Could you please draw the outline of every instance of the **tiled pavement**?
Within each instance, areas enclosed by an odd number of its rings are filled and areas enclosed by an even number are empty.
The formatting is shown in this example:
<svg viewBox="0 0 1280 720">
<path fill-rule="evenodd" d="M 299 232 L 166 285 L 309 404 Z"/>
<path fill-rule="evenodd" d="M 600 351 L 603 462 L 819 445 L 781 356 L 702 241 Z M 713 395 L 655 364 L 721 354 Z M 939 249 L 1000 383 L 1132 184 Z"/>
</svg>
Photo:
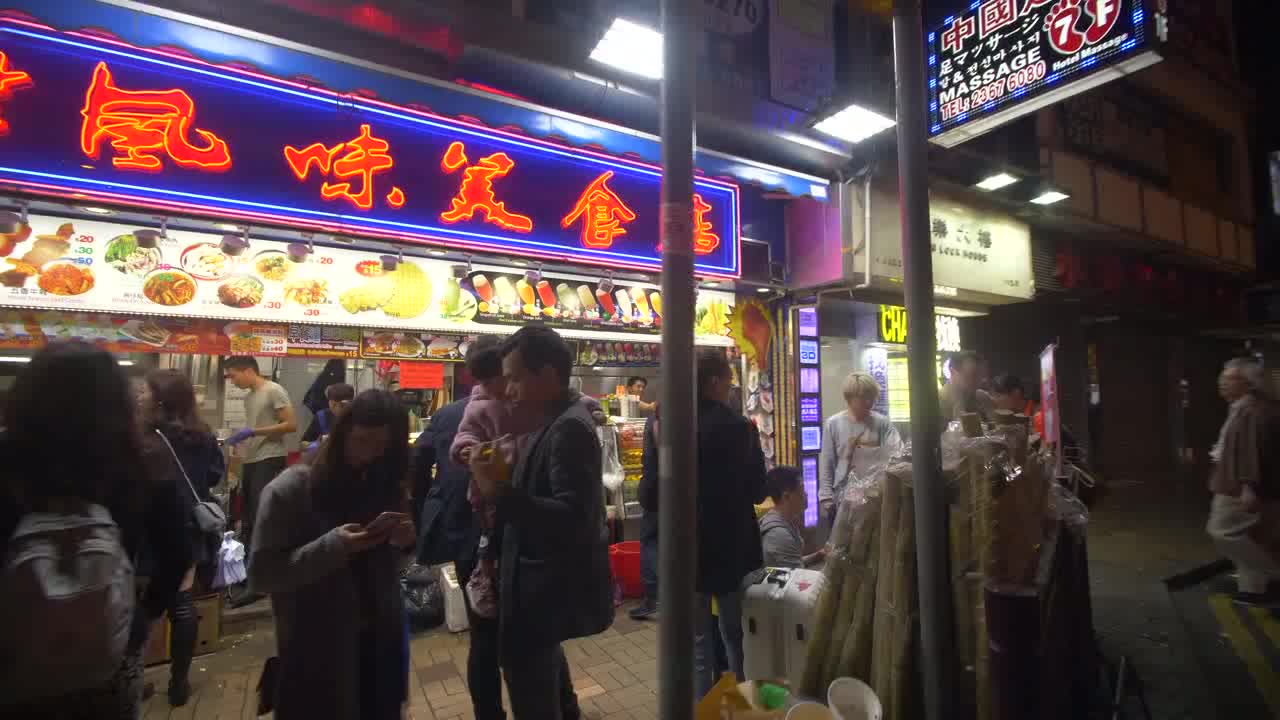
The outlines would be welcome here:
<svg viewBox="0 0 1280 720">
<path fill-rule="evenodd" d="M 657 717 L 657 635 L 654 623 L 637 623 L 629 619 L 622 607 L 613 627 L 602 634 L 565 643 L 565 651 L 584 717 L 594 720 L 649 720 Z M 238 623 L 239 627 L 227 626 L 219 652 L 196 659 L 192 669 L 193 697 L 187 707 L 170 709 L 162 692 L 167 682 L 167 664 L 150 669 L 147 675 L 160 691 L 143 710 L 146 719 L 245 720 L 256 717 L 256 682 L 264 661 L 274 650 L 274 629 L 270 618 Z M 410 699 L 406 716 L 415 720 L 446 720 L 473 718 L 465 679 L 468 633 L 451 634 L 441 628 L 414 637 L 411 643 L 413 670 L 410 677 Z"/>
</svg>

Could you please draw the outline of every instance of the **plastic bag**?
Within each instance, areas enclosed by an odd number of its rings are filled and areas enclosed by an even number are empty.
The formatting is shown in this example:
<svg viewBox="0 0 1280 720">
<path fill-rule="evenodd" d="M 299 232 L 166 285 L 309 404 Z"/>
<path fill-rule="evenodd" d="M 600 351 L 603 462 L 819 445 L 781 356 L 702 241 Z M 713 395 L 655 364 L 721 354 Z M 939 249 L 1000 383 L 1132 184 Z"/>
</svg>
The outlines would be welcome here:
<svg viewBox="0 0 1280 720">
<path fill-rule="evenodd" d="M 1052 486 L 1049 501 L 1051 516 L 1061 521 L 1067 526 L 1075 528 L 1084 528 L 1089 523 L 1089 512 L 1085 505 L 1071 490 L 1056 481 Z"/>
<path fill-rule="evenodd" d="M 218 553 L 217 569 L 211 586 L 215 589 L 219 589 L 239 584 L 247 579 L 244 545 L 236 540 L 234 532 L 230 531 L 223 534 L 223 541 Z"/>
<path fill-rule="evenodd" d="M 401 574 L 402 583 L 410 587 L 419 587 L 438 583 L 437 574 L 431 566 L 418 563 L 413 563 L 406 568 Z"/>
<path fill-rule="evenodd" d="M 625 472 L 619 458 L 616 428 L 609 426 L 597 427 L 597 434 L 600 442 L 602 454 L 602 478 L 604 486 L 611 492 L 615 492 L 621 488 L 625 477 Z"/>
<path fill-rule="evenodd" d="M 409 621 L 413 630 L 420 631 L 436 627 L 444 623 L 444 597 L 438 581 L 430 577 L 426 583 L 414 584 L 409 576 L 401 578 L 401 588 Z"/>
</svg>

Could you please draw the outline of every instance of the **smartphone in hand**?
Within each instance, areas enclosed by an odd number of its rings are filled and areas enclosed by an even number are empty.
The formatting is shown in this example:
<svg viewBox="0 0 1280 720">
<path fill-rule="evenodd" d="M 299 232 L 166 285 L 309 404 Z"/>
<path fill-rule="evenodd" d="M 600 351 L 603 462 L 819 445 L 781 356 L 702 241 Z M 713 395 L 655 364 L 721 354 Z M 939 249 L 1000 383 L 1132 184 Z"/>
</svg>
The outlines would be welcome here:
<svg viewBox="0 0 1280 720">
<path fill-rule="evenodd" d="M 365 526 L 365 531 L 373 535 L 379 535 L 388 532 L 405 519 L 407 518 L 407 514 L 402 512 L 383 512 L 372 521 Z"/>
</svg>

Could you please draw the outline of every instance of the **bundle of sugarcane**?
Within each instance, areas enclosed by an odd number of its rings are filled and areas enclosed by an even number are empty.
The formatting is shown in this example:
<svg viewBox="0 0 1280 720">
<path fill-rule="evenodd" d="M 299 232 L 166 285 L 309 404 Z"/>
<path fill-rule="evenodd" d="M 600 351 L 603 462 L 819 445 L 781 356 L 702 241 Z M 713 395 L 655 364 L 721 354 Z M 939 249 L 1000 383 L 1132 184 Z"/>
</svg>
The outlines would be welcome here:
<svg viewBox="0 0 1280 720">
<path fill-rule="evenodd" d="M 890 649 L 890 639 L 893 623 L 892 581 L 900 515 L 902 488 L 903 482 L 897 474 L 891 473 L 886 475 L 881 487 L 881 507 L 877 546 L 878 568 L 876 592 L 873 617 L 871 674 L 869 683 L 883 704 L 889 693 L 891 653 Z"/>
<path fill-rule="evenodd" d="M 828 649 L 830 645 L 833 625 L 840 601 L 840 594 L 849 565 L 841 556 L 828 558 L 826 570 L 826 581 L 817 602 L 814 612 L 814 632 L 810 635 L 806 650 L 806 657 L 799 691 L 804 697 L 824 697 L 825 663 Z"/>
<path fill-rule="evenodd" d="M 875 577 L 874 569 L 869 569 L 869 552 L 874 530 L 878 530 L 881 499 L 875 498 L 856 510 L 857 515 L 852 524 L 852 534 L 845 559 L 850 563 L 846 570 L 824 663 L 823 680 L 825 685 L 841 675 L 839 668 L 847 637 L 856 631 L 855 620 L 858 599 L 868 580 Z M 874 578 L 870 582 L 874 587 Z"/>
<path fill-rule="evenodd" d="M 1044 508 L 1047 495 L 1047 482 L 1052 480 L 1045 476 L 1046 466 L 1034 456 L 1028 458 L 1027 447 L 1028 436 L 1025 417 L 1005 413 L 997 415 L 997 433 L 1003 438 L 1013 463 L 1022 469 L 1018 476 L 999 483 L 993 495 L 993 513 L 995 535 L 992 548 L 992 563 L 988 574 L 991 580 L 1000 584 L 1024 585 L 1033 581 L 1038 566 L 1040 550 L 1044 534 Z"/>
<path fill-rule="evenodd" d="M 910 706 L 909 697 L 914 676 L 912 661 L 916 602 L 915 533 L 913 494 L 911 488 L 904 484 L 900 498 L 900 517 L 895 552 L 895 562 L 886 580 L 893 584 L 892 601 L 894 605 L 893 626 L 890 642 L 892 653 L 889 672 L 889 694 L 884 716 L 890 720 L 902 720 L 908 715 Z M 886 696 L 882 696 L 882 705 Z"/>
<path fill-rule="evenodd" d="M 844 644 L 836 670 L 836 677 L 853 677 L 864 680 L 869 680 L 872 666 L 872 639 L 874 608 L 878 577 L 878 533 L 872 535 L 868 548 L 866 569 L 862 583 L 858 588 L 851 625 L 845 639 Z"/>
</svg>

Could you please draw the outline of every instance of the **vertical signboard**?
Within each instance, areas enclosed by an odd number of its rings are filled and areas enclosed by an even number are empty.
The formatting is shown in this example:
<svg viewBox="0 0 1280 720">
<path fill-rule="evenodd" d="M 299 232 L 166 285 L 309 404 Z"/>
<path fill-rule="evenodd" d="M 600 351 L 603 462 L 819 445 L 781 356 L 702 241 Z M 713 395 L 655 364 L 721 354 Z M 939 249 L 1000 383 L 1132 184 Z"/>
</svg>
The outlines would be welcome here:
<svg viewBox="0 0 1280 720">
<path fill-rule="evenodd" d="M 929 132 L 932 141 L 949 148 L 1009 121 L 1159 61 L 1156 18 L 1147 6 L 1165 4 L 1146 0 L 981 0 L 929 32 L 926 45 L 929 94 Z"/>
<path fill-rule="evenodd" d="M 818 522 L 818 480 L 819 458 L 822 440 L 820 348 L 818 311 L 815 306 L 796 307 L 797 348 L 799 388 L 796 419 L 799 430 L 799 460 L 804 488 L 810 500 L 805 515 L 805 527 L 815 527 Z"/>
</svg>

